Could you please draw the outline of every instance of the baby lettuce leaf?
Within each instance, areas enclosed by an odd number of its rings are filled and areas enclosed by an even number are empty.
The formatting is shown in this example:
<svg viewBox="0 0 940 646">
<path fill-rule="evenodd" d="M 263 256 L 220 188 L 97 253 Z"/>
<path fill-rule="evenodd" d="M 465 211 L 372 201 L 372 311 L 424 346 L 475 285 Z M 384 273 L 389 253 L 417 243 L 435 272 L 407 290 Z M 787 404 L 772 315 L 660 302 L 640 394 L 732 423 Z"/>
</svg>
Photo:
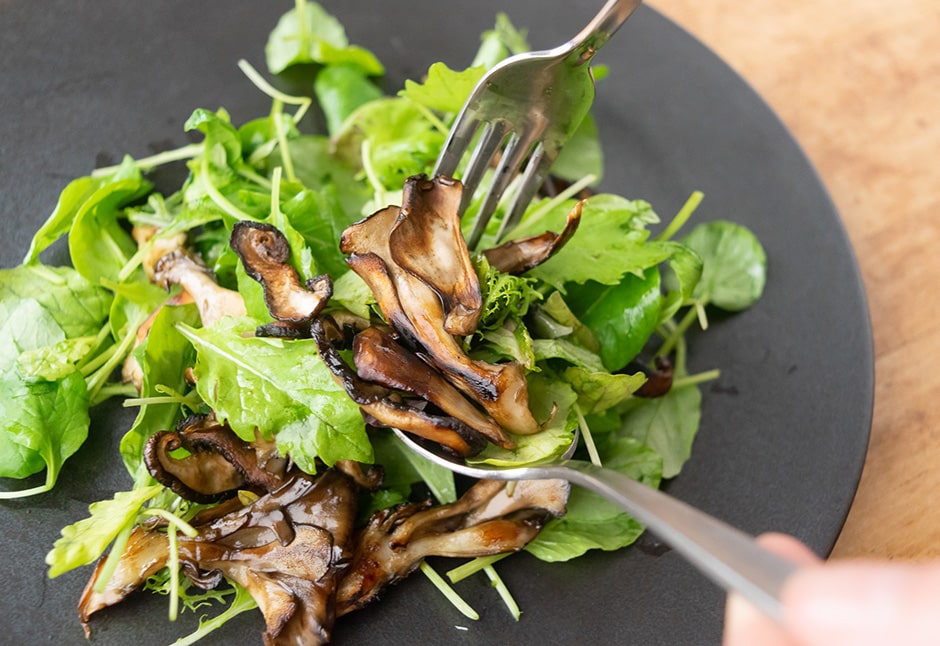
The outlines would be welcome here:
<svg viewBox="0 0 940 646">
<path fill-rule="evenodd" d="M 566 143 L 553 164 L 551 170 L 552 175 L 573 182 L 580 180 L 588 175 L 593 175 L 597 178 L 594 183 L 599 182 L 603 175 L 603 169 L 604 159 L 597 126 L 592 114 L 588 114 L 573 135 Z"/>
<path fill-rule="evenodd" d="M 51 215 L 34 235 L 23 263 L 32 263 L 38 260 L 39 254 L 58 239 L 68 233 L 77 219 L 87 211 L 97 207 L 103 201 L 108 202 L 111 209 L 115 209 L 147 193 L 150 189 L 150 185 L 142 180 L 139 169 L 130 157 L 125 157 L 120 167 L 114 173 L 100 177 L 85 176 L 72 181 L 63 190 Z"/>
<path fill-rule="evenodd" d="M 638 405 L 625 415 L 618 435 L 634 438 L 655 450 L 663 458 L 662 474 L 663 478 L 670 478 L 679 474 L 683 464 L 690 458 L 693 441 L 698 431 L 701 414 L 701 393 L 697 385 L 687 385 L 672 388 L 665 396 L 643 400 L 635 400 Z"/>
<path fill-rule="evenodd" d="M 249 441 L 255 438 L 256 427 L 264 437 L 275 437 L 278 448 L 289 455 L 303 469 L 311 473 L 316 471 L 315 457 L 330 465 L 343 458 L 369 463 L 373 462 L 373 453 L 358 406 L 347 396 L 317 355 L 314 342 L 308 339 L 290 340 L 255 337 L 252 333 L 259 322 L 249 319 L 224 319 L 209 328 L 197 329 L 179 324 L 178 329 L 196 348 L 197 360 L 194 368 L 199 395 L 216 413 L 219 420 L 227 422 L 240 437 Z"/>
<path fill-rule="evenodd" d="M 761 244 L 753 233 L 743 226 L 726 221 L 720 220 L 698 225 L 683 239 L 683 243 L 697 253 L 704 261 L 701 279 L 695 289 L 695 296 L 707 303 L 728 311 L 739 311 L 748 308 L 761 297 L 766 280 L 767 258 Z"/>
<path fill-rule="evenodd" d="M 338 132 L 346 118 L 358 107 L 383 96 L 382 90 L 370 80 L 365 71 L 359 66 L 347 63 L 327 66 L 317 74 L 314 83 L 314 89 L 318 102 L 326 117 L 328 131 L 331 135 Z"/>
<path fill-rule="evenodd" d="M 65 377 L 80 363 L 91 356 L 97 345 L 97 339 L 93 336 L 85 336 L 72 339 L 65 339 L 53 344 L 22 352 L 16 359 L 17 369 L 25 380 L 30 381 L 41 379 L 48 381 L 56 381 Z"/>
<path fill-rule="evenodd" d="M 552 562 L 569 560 L 577 557 L 592 549 L 615 550 L 633 543 L 644 530 L 643 526 L 618 506 L 599 495 L 579 487 L 573 487 L 570 494 L 567 512 L 564 517 L 551 520 L 525 550 L 541 560 Z M 595 438 L 603 465 L 651 487 L 658 487 L 661 478 L 662 460 L 655 451 L 633 438 L 607 434 Z"/>
<path fill-rule="evenodd" d="M 53 487 L 65 460 L 77 451 L 87 437 L 89 425 L 88 404 L 88 392 L 85 379 L 77 369 L 73 369 L 56 381 L 36 380 L 27 382 L 9 373 L 0 376 L 0 421 L 2 428 L 0 443 L 0 475 L 21 478 L 36 472 L 44 466 L 47 472 L 45 485 L 40 490 L 48 490 Z"/>
<path fill-rule="evenodd" d="M 305 0 L 297 0 L 294 8 L 284 14 L 270 34 L 265 49 L 267 65 L 270 73 L 277 74 L 294 65 L 306 63 L 332 64 L 341 63 L 354 64 L 370 75 L 381 75 L 385 69 L 373 54 L 358 46 L 350 45 L 344 28 L 336 18 L 325 11 L 319 4 Z"/>
<path fill-rule="evenodd" d="M 640 372 L 632 374 L 619 373 L 613 374 L 603 371 L 591 371 L 581 367 L 575 366 L 565 369 L 564 378 L 578 395 L 578 405 L 584 414 L 598 414 L 621 404 L 632 398 L 633 393 L 646 382 L 646 376 Z"/>
<path fill-rule="evenodd" d="M 494 28 L 485 32 L 481 35 L 481 44 L 470 67 L 481 66 L 488 70 L 509 56 L 530 51 L 526 30 L 517 29 L 506 14 L 501 12 L 497 14 Z"/>
<path fill-rule="evenodd" d="M 426 119 L 419 105 L 407 99 L 386 97 L 363 105 L 350 115 L 335 138 L 340 157 L 355 165 L 368 164 L 374 176 L 386 191 L 396 191 L 399 195 L 407 177 L 429 171 L 444 143 L 445 135 Z M 362 160 L 362 150 L 368 150 L 368 159 Z M 382 209 L 386 204 L 372 205 Z"/>
<path fill-rule="evenodd" d="M 559 458 L 570 446 L 577 421 L 573 408 L 577 397 L 571 387 L 563 381 L 551 379 L 539 373 L 530 373 L 527 377 L 530 402 L 530 407 L 536 419 L 546 426 L 537 434 L 513 436 L 517 446 L 513 449 L 506 449 L 490 444 L 478 455 L 467 460 L 471 463 L 481 463 L 498 466 L 524 466 Z"/>
<path fill-rule="evenodd" d="M 111 294 L 105 289 L 89 281 L 73 269 L 66 267 L 53 267 L 34 263 L 9 269 L 0 269 L 0 300 L 7 308 L 20 299 L 32 299 L 39 303 L 58 324 L 67 338 L 72 338 L 96 334 L 107 317 L 112 299 Z M 9 323 L 26 327 L 31 326 L 31 320 L 23 318 Z"/>
<path fill-rule="evenodd" d="M 134 353 L 143 370 L 142 398 L 157 397 L 165 394 L 157 389 L 161 386 L 182 395 L 186 390 L 185 369 L 192 364 L 195 358 L 195 351 L 192 345 L 177 329 L 178 323 L 194 327 L 199 325 L 199 314 L 194 304 L 180 306 L 163 306 L 154 319 L 145 341 Z M 184 416 L 180 404 L 170 403 L 145 404 L 141 406 L 132 426 L 121 440 L 120 451 L 126 467 L 132 476 L 136 475 L 141 464 L 143 447 L 147 439 L 155 432 L 175 429 L 176 422 Z"/>
</svg>

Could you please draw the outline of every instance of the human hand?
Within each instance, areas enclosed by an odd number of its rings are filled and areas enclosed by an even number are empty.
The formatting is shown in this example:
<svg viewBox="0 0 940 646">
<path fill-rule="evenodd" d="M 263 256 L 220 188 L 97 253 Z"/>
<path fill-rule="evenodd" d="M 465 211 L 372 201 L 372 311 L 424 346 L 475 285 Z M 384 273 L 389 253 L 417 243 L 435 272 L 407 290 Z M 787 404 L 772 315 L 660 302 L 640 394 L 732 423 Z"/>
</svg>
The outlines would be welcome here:
<svg viewBox="0 0 940 646">
<path fill-rule="evenodd" d="M 783 617 L 781 624 L 776 622 L 738 596 L 730 594 L 726 610 L 724 646 L 883 646 L 888 643 L 903 646 L 937 646 L 940 642 L 940 562 L 924 564 L 869 561 L 840 561 L 824 563 L 795 538 L 779 534 L 767 534 L 757 539 L 762 545 L 802 566 L 785 584 L 782 593 Z"/>
</svg>

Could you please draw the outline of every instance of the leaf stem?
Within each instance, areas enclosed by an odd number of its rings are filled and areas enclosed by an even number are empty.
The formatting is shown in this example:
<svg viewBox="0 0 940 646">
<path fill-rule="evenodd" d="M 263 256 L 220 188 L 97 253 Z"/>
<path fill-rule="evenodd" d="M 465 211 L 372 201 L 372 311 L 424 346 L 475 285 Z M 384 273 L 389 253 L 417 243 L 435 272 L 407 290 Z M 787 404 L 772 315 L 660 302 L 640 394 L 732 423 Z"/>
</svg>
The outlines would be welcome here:
<svg viewBox="0 0 940 646">
<path fill-rule="evenodd" d="M 596 174 L 588 174 L 559 193 L 554 197 L 539 206 L 523 219 L 526 225 L 531 227 L 535 223 L 542 219 L 556 207 L 565 201 L 573 197 L 589 186 L 596 182 L 598 178 Z M 517 225 L 514 230 L 506 233 L 503 238 L 511 238 Z"/>
<path fill-rule="evenodd" d="M 239 59 L 237 65 L 246 76 L 259 90 L 273 99 L 287 105 L 295 105 L 299 108 L 291 118 L 294 124 L 300 121 L 312 104 L 312 99 L 308 97 L 290 95 L 275 89 L 246 59 Z M 306 28 L 306 21 L 301 17 L 302 30 Z M 302 9 L 298 8 L 298 14 L 302 14 Z M 298 0 L 298 5 L 305 4 Z"/>
<path fill-rule="evenodd" d="M 518 622 L 521 615 L 521 610 L 512 595 L 510 591 L 497 572 L 492 566 L 486 566 L 484 571 L 512 616 Z"/>
<path fill-rule="evenodd" d="M 509 556 L 509 553 L 499 554 L 477 557 L 460 565 L 446 572 L 447 577 L 451 583 L 455 584 Z"/>
<path fill-rule="evenodd" d="M 131 522 L 120 531 L 116 537 L 109 553 L 98 574 L 94 587 L 94 592 L 101 594 L 105 592 L 108 584 L 115 571 L 126 546 L 135 524 Z"/>
<path fill-rule="evenodd" d="M 463 599 L 459 595 L 430 565 L 423 561 L 420 566 L 421 571 L 434 585 L 452 604 L 455 608 L 468 618 L 474 620 L 479 620 L 479 614 Z"/>
<path fill-rule="evenodd" d="M 579 428 L 589 454 L 590 460 L 594 465 L 599 467 L 603 466 L 589 427 L 579 405 L 575 402 L 574 408 L 578 421 Z"/>
<path fill-rule="evenodd" d="M 690 196 L 670 223 L 655 239 L 659 241 L 664 241 L 668 240 L 685 224 L 702 201 L 704 194 L 700 191 L 694 191 Z"/>
<path fill-rule="evenodd" d="M 167 163 L 189 159 L 194 157 L 199 154 L 203 147 L 202 143 L 196 143 L 192 144 L 188 144 L 178 148 L 161 152 L 151 156 L 145 157 L 135 160 L 136 165 L 143 170 L 148 170 Z M 120 167 L 118 164 L 112 166 L 102 167 L 92 170 L 91 177 L 99 177 L 109 175 L 117 171 Z"/>
<path fill-rule="evenodd" d="M 657 352 L 657 356 L 667 356 L 673 349 L 678 342 L 679 338 L 684 334 L 693 321 L 697 320 L 699 316 L 697 307 L 693 306 L 688 310 L 680 321 L 666 338 L 660 348 Z"/>
</svg>

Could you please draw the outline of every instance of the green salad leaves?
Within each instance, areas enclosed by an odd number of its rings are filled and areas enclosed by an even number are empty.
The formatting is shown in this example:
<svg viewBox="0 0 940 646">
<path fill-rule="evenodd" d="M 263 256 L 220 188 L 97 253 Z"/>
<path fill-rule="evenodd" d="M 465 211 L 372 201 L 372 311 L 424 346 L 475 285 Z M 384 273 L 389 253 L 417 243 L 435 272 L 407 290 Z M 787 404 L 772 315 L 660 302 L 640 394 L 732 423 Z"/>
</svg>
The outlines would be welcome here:
<svg viewBox="0 0 940 646">
<path fill-rule="evenodd" d="M 528 49 L 524 34 L 501 15 L 465 70 L 433 62 L 424 78 L 407 80 L 398 95 L 385 96 L 376 81 L 385 69 L 371 52 L 350 43 L 341 24 L 316 3 L 299 0 L 271 32 L 265 51 L 271 75 L 302 65 L 312 76 L 309 89 L 326 117 L 327 133 L 303 133 L 299 125 L 313 98 L 283 95 L 246 63 L 240 63 L 248 78 L 273 100 L 269 114 L 235 125 L 225 110 L 194 109 L 184 128 L 202 135 L 201 143 L 91 173 L 68 184 L 18 267 L 0 270 L 0 477 L 19 480 L 46 470 L 44 485 L 1 493 L 3 499 L 47 492 L 90 431 L 90 409 L 107 397 L 122 396 L 140 412 L 120 444 L 130 489 L 91 506 L 90 517 L 66 528 L 47 558 L 50 577 L 91 562 L 111 547 L 114 554 L 143 515 L 163 512 L 182 522 L 195 510 L 155 484 L 142 464 L 146 439 L 191 414 L 211 411 L 246 442 L 261 436 L 308 473 L 343 460 L 383 464 L 387 478 L 365 507 L 372 511 L 406 501 L 415 483 L 424 483 L 442 503 L 457 498 L 453 475 L 412 455 L 387 434 L 370 432 L 358 407 L 332 377 L 311 339 L 258 337 L 253 330 L 272 321 L 260 289 L 228 245 L 233 226 L 239 221 L 266 222 L 284 233 L 300 280 L 328 273 L 334 286 L 327 310 L 375 319 L 381 316 L 369 289 L 347 266 L 337 240 L 348 226 L 387 204 L 398 204 L 407 177 L 430 172 L 456 112 L 485 71 L 507 56 Z M 562 453 L 577 428 L 585 441 L 585 457 L 654 487 L 678 474 L 690 456 L 699 425 L 702 383 L 718 373 L 687 373 L 684 332 L 695 322 L 707 323 L 707 307 L 741 311 L 759 299 L 766 279 L 766 257 L 754 235 L 726 220 L 702 224 L 676 238 L 701 196 L 697 193 L 675 219 L 664 223 L 648 202 L 601 192 L 582 203 L 581 229 L 553 258 L 518 277 L 499 272 L 479 253 L 472 259 L 481 284 L 483 308 L 478 330 L 458 342 L 472 359 L 518 362 L 526 371 L 531 409 L 546 427 L 508 449 L 490 446 L 474 459 L 495 464 L 526 464 Z M 643 530 L 634 519 L 592 493 L 573 490 L 565 517 L 551 521 L 526 550 L 545 561 L 568 560 L 593 549 L 614 550 L 632 543 Z M 561 230 L 580 190 L 599 181 L 603 160 L 596 122 L 588 118 L 554 169 L 572 189 L 533 202 L 510 238 Z M 152 257 L 181 239 L 220 288 L 243 304 L 241 310 L 207 317 L 200 302 L 181 299 L 186 287 L 155 285 Z M 186 163 L 189 177 L 169 193 L 154 191 L 146 172 L 167 162 Z M 63 237 L 67 243 L 72 267 L 44 265 L 43 251 Z M 141 369 L 137 386 L 121 382 L 121 366 Z M 232 615 L 254 605 L 239 587 Z M 650 382 L 665 375 L 669 384 L 661 392 L 647 393 Z M 175 585 L 175 574 L 151 583 L 162 592 Z M 484 234 L 483 247 L 494 242 L 494 229 Z"/>
</svg>

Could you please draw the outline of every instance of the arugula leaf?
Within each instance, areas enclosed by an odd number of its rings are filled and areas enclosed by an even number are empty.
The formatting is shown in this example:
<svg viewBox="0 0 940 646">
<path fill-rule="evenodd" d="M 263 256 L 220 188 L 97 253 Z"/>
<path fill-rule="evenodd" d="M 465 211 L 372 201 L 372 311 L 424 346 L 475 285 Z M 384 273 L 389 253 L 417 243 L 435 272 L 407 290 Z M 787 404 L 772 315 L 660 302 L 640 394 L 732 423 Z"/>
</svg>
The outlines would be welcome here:
<svg viewBox="0 0 940 646">
<path fill-rule="evenodd" d="M 384 68 L 375 56 L 361 47 L 350 45 L 342 24 L 333 16 L 327 13 L 319 4 L 305 0 L 297 0 L 293 9 L 284 14 L 270 34 L 265 49 L 267 65 L 270 73 L 277 74 L 294 65 L 305 63 L 348 63 L 356 65 L 369 75 L 382 75 Z"/>
<path fill-rule="evenodd" d="M 254 440 L 256 427 L 265 438 L 275 437 L 279 450 L 288 454 L 304 470 L 315 473 L 317 456 L 330 466 L 340 458 L 372 463 L 373 453 L 359 408 L 334 381 L 330 372 L 318 357 L 312 339 L 287 340 L 252 336 L 258 322 L 250 319 L 224 319 L 210 328 L 195 329 L 181 324 L 177 329 L 196 347 L 197 359 L 194 370 L 199 394 L 216 413 L 220 421 L 226 421 L 243 440 Z"/>
<path fill-rule="evenodd" d="M 135 520 L 143 504 L 158 494 L 163 489 L 160 484 L 124 492 L 117 492 L 112 499 L 92 503 L 89 507 L 90 516 L 62 529 L 61 536 L 55 543 L 45 559 L 50 568 L 48 574 L 51 579 L 77 567 L 89 564 L 102 555 L 107 547 L 121 531 Z"/>
<path fill-rule="evenodd" d="M 582 210 L 582 224 L 577 234 L 559 251 L 544 263 L 531 270 L 530 274 L 548 283 L 564 294 L 568 283 L 582 284 L 591 280 L 607 285 L 616 285 L 628 272 L 641 277 L 644 271 L 670 258 L 672 250 L 668 245 L 648 240 L 649 233 L 644 226 L 657 219 L 649 204 L 641 200 L 631 201 L 618 196 L 602 194 L 588 199 Z M 565 202 L 547 213 L 527 219 L 513 232 L 513 236 L 532 235 L 548 229 L 560 231 L 565 217 L 574 203 Z M 539 213 L 539 203 L 530 208 L 530 213 Z"/>
<path fill-rule="evenodd" d="M 761 297 L 766 280 L 767 260 L 764 250 L 754 234 L 745 227 L 726 221 L 721 220 L 698 225 L 683 239 L 683 243 L 697 253 L 703 260 L 702 274 L 694 293 L 696 297 L 727 311 L 739 311 L 748 308 Z"/>
</svg>

